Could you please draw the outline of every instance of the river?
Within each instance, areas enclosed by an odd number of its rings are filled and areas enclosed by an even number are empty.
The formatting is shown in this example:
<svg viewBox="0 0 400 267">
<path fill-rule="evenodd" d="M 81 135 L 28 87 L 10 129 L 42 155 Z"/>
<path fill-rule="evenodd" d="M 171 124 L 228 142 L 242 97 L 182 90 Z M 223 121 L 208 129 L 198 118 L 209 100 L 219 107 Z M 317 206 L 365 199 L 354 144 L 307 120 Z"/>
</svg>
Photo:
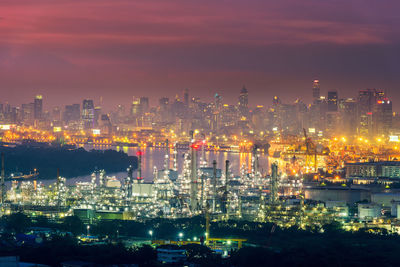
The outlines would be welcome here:
<svg viewBox="0 0 400 267">
<path fill-rule="evenodd" d="M 212 167 L 212 161 L 217 160 L 217 168 L 224 170 L 226 160 L 230 160 L 230 171 L 235 175 L 240 175 L 240 166 L 245 165 L 250 172 L 251 166 L 251 153 L 224 152 L 212 151 L 206 151 L 205 156 L 208 166 Z M 142 161 L 142 175 L 145 181 L 149 182 L 153 180 L 154 165 L 159 170 L 163 169 L 164 163 L 165 149 L 159 148 L 147 147 L 140 150 L 143 152 Z M 88 145 L 82 146 L 87 150 L 97 149 L 96 150 L 114 149 L 118 151 L 123 151 L 131 156 L 135 156 L 139 149 L 138 147 L 129 147 Z M 268 170 L 268 158 L 264 155 L 260 155 L 259 160 L 260 170 L 262 174 Z M 87 175 L 67 179 L 67 184 L 72 185 L 79 181 L 84 181 L 89 182 L 91 176 Z M 182 150 L 178 150 L 177 162 L 178 172 L 181 172 L 183 164 L 183 154 L 188 151 Z M 120 180 L 126 177 L 126 172 L 119 172 L 117 173 L 108 173 L 109 176 L 114 176 Z M 43 184 L 47 185 L 55 182 L 55 179 L 51 180 L 40 180 Z M 170 167 L 173 167 L 173 161 L 171 156 L 170 158 Z M 198 160 L 201 156 L 201 151 L 198 151 Z M 170 153 L 172 155 L 173 150 L 171 148 Z M 136 172 L 134 172 L 134 177 L 136 176 Z M 99 166 L 100 170 L 101 166 Z"/>
</svg>

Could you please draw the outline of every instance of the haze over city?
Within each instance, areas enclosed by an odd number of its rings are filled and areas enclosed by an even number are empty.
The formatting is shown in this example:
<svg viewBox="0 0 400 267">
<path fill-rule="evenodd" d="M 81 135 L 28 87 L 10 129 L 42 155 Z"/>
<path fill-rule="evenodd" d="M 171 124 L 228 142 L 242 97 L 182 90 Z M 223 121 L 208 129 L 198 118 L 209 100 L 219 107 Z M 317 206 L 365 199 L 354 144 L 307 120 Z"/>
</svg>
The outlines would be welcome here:
<svg viewBox="0 0 400 267">
<path fill-rule="evenodd" d="M 27 102 L 36 94 L 44 94 L 47 104 L 61 105 L 65 102 L 80 102 L 82 98 L 105 99 L 104 105 L 109 108 L 128 103 L 132 96 L 149 96 L 153 105 L 160 96 L 172 97 L 187 88 L 202 98 L 208 99 L 218 92 L 227 102 L 236 103 L 238 90 L 245 84 L 251 94 L 250 105 L 270 103 L 273 96 L 277 94 L 285 101 L 291 102 L 298 98 L 311 103 L 310 84 L 314 78 L 321 79 L 321 91 L 338 90 L 341 97 L 352 97 L 359 90 L 369 88 L 383 89 L 394 100 L 400 99 L 399 82 L 400 42 L 398 12 L 400 5 L 397 1 L 280 1 L 154 1 L 56 1 L 41 0 L 37 1 L 0 1 L 0 72 L 2 99 L 12 104 Z"/>
<path fill-rule="evenodd" d="M 1 0 L 0 9 L 0 266 L 62 267 L 151 266 L 240 266 L 397 266 L 400 260 L 400 17 L 400 2 L 393 0 L 219 0 Z"/>
</svg>

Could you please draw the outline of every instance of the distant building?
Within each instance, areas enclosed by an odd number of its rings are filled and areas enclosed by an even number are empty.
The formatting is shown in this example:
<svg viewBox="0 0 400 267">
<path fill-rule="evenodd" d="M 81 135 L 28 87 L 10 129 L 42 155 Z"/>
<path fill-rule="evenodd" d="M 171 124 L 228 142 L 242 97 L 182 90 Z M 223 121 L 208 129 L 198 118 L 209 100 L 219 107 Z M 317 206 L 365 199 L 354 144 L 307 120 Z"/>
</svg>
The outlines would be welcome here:
<svg viewBox="0 0 400 267">
<path fill-rule="evenodd" d="M 375 136 L 380 135 L 387 135 L 389 134 L 391 129 L 392 129 L 392 117 L 393 119 L 392 102 L 387 98 L 382 98 L 384 99 L 377 100 L 375 104 L 373 106 L 372 113 L 373 133 Z"/>
<path fill-rule="evenodd" d="M 247 117 L 248 115 L 248 91 L 243 85 L 243 87 L 240 93 L 239 98 L 238 107 L 239 111 L 242 116 Z"/>
<path fill-rule="evenodd" d="M 42 95 L 36 95 L 36 96 L 34 100 L 34 118 L 35 120 L 39 120 L 42 119 L 43 109 Z"/>
<path fill-rule="evenodd" d="M 377 177 L 386 178 L 400 178 L 400 161 L 385 161 L 383 162 L 376 162 L 354 163 L 350 163 L 346 164 L 346 178 L 379 178 Z"/>
<path fill-rule="evenodd" d="M 328 104 L 328 111 L 331 112 L 336 112 L 338 109 L 338 95 L 337 91 L 329 91 L 328 94 L 328 100 L 327 98 Z"/>
<path fill-rule="evenodd" d="M 167 264 L 181 264 L 186 261 L 187 257 L 186 256 L 186 250 L 180 248 L 176 246 L 164 246 L 166 247 L 158 248 L 157 251 L 157 260 L 162 263 Z"/>
<path fill-rule="evenodd" d="M 69 122 L 74 121 L 79 121 L 81 117 L 80 106 L 80 104 L 73 104 L 71 105 L 66 105 L 63 117 L 64 122 L 68 124 Z"/>
<path fill-rule="evenodd" d="M 314 102 L 318 101 L 319 98 L 320 100 L 320 84 L 319 80 L 316 79 L 313 81 L 312 94 Z"/>
<path fill-rule="evenodd" d="M 381 209 L 380 205 L 373 203 L 367 203 L 365 204 L 358 204 L 358 217 L 360 221 L 371 221 L 375 218 L 377 218 L 381 216 Z"/>
<path fill-rule="evenodd" d="M 82 116 L 83 124 L 85 129 L 90 129 L 94 127 L 95 117 L 95 112 L 93 100 L 85 99 L 84 101 L 83 99 L 82 112 Z"/>
</svg>

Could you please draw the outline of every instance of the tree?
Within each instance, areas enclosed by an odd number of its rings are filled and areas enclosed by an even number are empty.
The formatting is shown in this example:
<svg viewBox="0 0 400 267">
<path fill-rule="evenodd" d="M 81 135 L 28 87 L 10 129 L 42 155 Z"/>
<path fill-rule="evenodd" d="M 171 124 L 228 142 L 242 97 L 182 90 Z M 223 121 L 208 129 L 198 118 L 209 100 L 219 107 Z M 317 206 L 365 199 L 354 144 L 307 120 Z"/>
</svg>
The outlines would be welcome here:
<svg viewBox="0 0 400 267">
<path fill-rule="evenodd" d="M 17 233 L 21 233 L 25 231 L 26 229 L 32 225 L 32 222 L 30 218 L 26 215 L 22 213 L 15 213 L 6 217 L 6 229 L 13 231 Z"/>
<path fill-rule="evenodd" d="M 75 235 L 81 234 L 84 230 L 84 225 L 80 218 L 77 216 L 69 216 L 65 217 L 62 224 L 64 229 L 65 230 L 70 232 Z"/>
</svg>

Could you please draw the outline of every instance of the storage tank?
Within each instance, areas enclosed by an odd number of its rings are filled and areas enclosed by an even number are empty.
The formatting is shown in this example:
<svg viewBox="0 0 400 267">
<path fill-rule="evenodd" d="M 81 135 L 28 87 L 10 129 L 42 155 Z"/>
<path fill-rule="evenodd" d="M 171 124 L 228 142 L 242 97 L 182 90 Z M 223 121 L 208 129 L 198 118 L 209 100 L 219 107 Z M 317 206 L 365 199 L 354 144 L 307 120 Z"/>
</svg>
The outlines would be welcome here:
<svg viewBox="0 0 400 267">
<path fill-rule="evenodd" d="M 313 187 L 304 189 L 305 195 L 305 199 L 325 202 L 330 201 L 345 201 L 348 205 L 352 205 L 357 202 L 366 200 L 366 201 L 370 202 L 370 191 L 363 189 L 350 188 L 338 187 Z"/>
<path fill-rule="evenodd" d="M 375 218 L 377 218 L 381 216 L 381 206 L 375 203 L 369 203 L 365 204 L 358 204 L 358 217 L 360 221 L 371 221 Z"/>
<path fill-rule="evenodd" d="M 371 196 L 371 202 L 380 204 L 387 207 L 391 207 L 391 203 L 394 201 L 400 201 L 400 193 L 373 193 Z"/>
</svg>

